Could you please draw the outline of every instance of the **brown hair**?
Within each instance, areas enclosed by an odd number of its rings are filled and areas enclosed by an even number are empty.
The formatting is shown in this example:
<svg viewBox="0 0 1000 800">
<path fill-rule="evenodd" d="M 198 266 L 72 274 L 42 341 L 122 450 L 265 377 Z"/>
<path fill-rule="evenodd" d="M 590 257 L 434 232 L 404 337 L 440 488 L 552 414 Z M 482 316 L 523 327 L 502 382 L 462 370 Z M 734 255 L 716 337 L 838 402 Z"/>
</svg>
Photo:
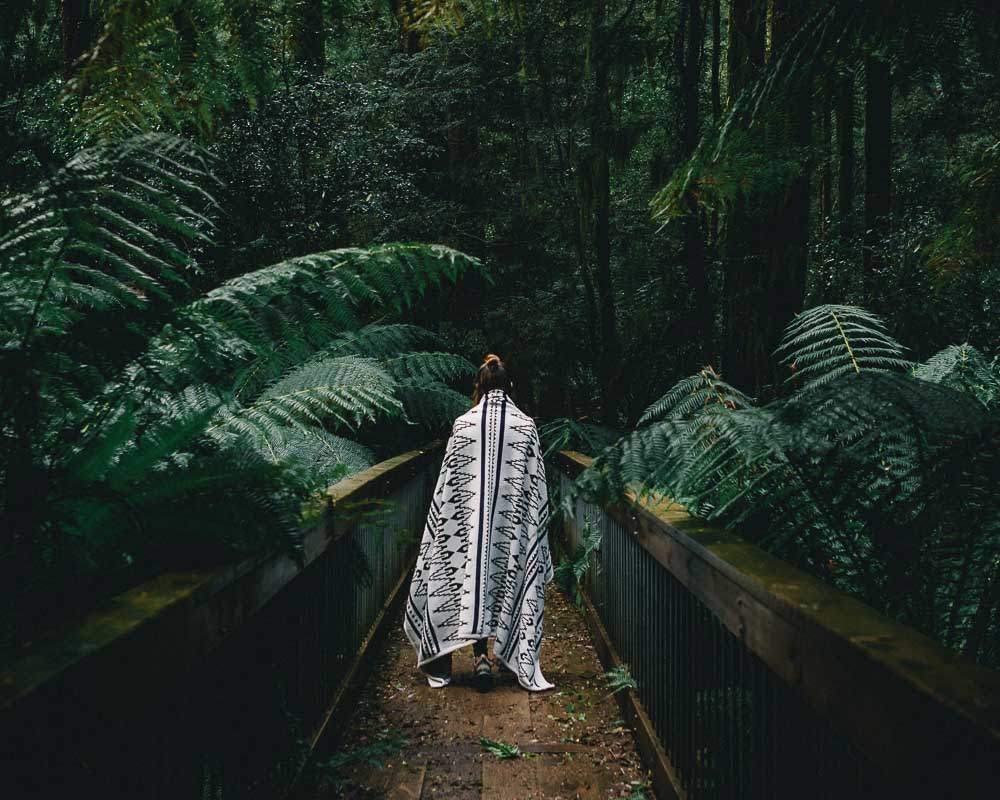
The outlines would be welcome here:
<svg viewBox="0 0 1000 800">
<path fill-rule="evenodd" d="M 501 389 L 508 393 L 511 387 L 511 382 L 505 363 L 496 354 L 489 354 L 477 371 L 474 383 L 474 388 L 471 399 L 474 406 L 479 403 L 486 393 L 494 389 Z"/>
</svg>

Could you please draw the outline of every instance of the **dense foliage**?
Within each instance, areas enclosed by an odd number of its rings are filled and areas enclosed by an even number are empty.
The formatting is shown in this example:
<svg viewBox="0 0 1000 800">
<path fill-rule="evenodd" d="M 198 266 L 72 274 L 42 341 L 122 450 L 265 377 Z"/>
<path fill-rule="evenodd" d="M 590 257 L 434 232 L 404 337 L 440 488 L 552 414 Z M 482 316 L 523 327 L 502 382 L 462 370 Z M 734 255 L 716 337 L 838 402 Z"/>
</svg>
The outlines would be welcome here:
<svg viewBox="0 0 1000 800">
<path fill-rule="evenodd" d="M 993 663 L 1000 663 L 996 610 L 1000 516 L 993 489 L 1000 481 L 1000 430 L 996 418 L 1000 371 L 970 345 L 949 347 L 922 364 L 909 364 L 878 318 L 853 306 L 820 306 L 801 315 L 787 328 L 779 354 L 796 366 L 783 396 L 761 407 L 707 369 L 679 383 L 645 412 L 641 427 L 604 451 L 580 484 L 605 495 L 635 484 L 671 497 L 703 517 L 734 529 L 891 615 L 919 627 L 950 646 Z"/>
<path fill-rule="evenodd" d="M 0 41 L 2 390 L 3 575 L 27 632 L 58 603 L 46 585 L 94 593 L 138 575 L 137 564 L 250 545 L 295 530 L 309 489 L 413 442 L 415 424 L 430 438 L 460 406 L 470 365 L 492 350 L 511 363 L 518 403 L 542 418 L 549 449 L 570 446 L 597 453 L 634 428 L 602 459 L 610 485 L 637 479 L 677 497 L 957 648 L 994 661 L 1000 608 L 995 513 L 985 479 L 995 477 L 1000 229 L 1000 18 L 988 1 L 901 3 L 891 0 L 557 0 L 550 2 L 311 0 L 25 0 L 10 3 Z M 442 242 L 441 248 L 389 243 Z"/>
<path fill-rule="evenodd" d="M 211 164 L 199 147 L 153 132 L 80 152 L 46 182 L 6 202 L 0 254 L 3 265 L 1 402 L 5 412 L 0 460 L 5 590 L 13 595 L 6 636 L 23 635 L 56 604 L 76 601 L 100 570 L 101 582 L 116 584 L 138 559 L 162 565 L 181 554 L 203 558 L 286 539 L 294 547 L 306 493 L 375 460 L 356 438 L 363 425 L 395 418 L 437 429 L 447 425 L 466 403 L 446 382 L 472 373 L 472 364 L 459 356 L 426 350 L 437 338 L 426 330 L 403 324 L 365 324 L 366 318 L 401 311 L 435 284 L 454 281 L 473 260 L 441 246 L 401 245 L 322 251 L 253 270 L 202 292 L 189 279 L 210 270 L 198 260 L 214 226 Z"/>
</svg>

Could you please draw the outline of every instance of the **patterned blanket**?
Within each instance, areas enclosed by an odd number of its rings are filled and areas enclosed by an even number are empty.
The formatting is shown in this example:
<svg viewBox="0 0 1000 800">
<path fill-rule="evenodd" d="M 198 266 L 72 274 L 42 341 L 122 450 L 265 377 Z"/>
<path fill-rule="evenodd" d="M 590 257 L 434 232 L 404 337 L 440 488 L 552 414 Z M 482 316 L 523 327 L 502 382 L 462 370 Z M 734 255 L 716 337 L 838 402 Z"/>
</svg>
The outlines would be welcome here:
<svg viewBox="0 0 1000 800">
<path fill-rule="evenodd" d="M 404 629 L 416 652 L 419 667 L 476 639 L 495 635 L 494 655 L 516 675 L 522 687 L 534 691 L 552 688 L 538 665 L 543 627 L 545 585 L 554 577 L 546 530 L 549 511 L 544 465 L 538 434 L 532 419 L 519 410 L 502 390 L 491 390 L 479 403 L 455 421 L 429 511 L 406 607 Z"/>
</svg>

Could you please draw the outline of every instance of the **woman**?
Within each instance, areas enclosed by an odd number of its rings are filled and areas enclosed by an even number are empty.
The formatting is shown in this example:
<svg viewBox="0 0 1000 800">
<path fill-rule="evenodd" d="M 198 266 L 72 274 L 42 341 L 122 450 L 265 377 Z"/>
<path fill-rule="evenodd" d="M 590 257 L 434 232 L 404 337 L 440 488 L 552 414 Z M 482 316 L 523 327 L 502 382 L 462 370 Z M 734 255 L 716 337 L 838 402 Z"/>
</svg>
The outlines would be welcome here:
<svg viewBox="0 0 1000 800">
<path fill-rule="evenodd" d="M 492 663 L 487 654 L 488 637 L 495 636 L 493 655 L 516 675 L 522 687 L 533 692 L 552 688 L 539 667 L 545 588 L 554 575 L 546 532 L 549 511 L 544 466 L 537 430 L 532 419 L 519 410 L 507 395 L 512 385 L 505 365 L 497 355 L 489 355 L 477 372 L 471 410 L 456 419 L 432 499 L 406 607 L 404 628 L 431 687 L 440 688 L 451 682 L 451 652 L 473 642 L 476 682 L 484 689 L 492 683 Z"/>
</svg>

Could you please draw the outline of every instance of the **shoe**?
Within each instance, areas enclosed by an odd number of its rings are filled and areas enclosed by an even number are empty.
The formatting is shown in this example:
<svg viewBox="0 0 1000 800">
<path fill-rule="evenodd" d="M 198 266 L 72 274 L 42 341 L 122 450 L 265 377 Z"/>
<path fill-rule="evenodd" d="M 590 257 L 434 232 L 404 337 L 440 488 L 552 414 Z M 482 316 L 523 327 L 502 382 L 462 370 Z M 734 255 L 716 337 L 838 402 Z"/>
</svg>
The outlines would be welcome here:
<svg viewBox="0 0 1000 800">
<path fill-rule="evenodd" d="M 481 655 L 476 659 L 474 671 L 474 685 L 481 691 L 488 690 L 492 685 L 493 680 L 492 663 L 487 655 Z"/>
<path fill-rule="evenodd" d="M 428 685 L 432 688 L 442 688 L 446 686 L 450 683 L 452 671 L 452 655 L 449 653 L 425 665 L 424 671 Z"/>
</svg>

